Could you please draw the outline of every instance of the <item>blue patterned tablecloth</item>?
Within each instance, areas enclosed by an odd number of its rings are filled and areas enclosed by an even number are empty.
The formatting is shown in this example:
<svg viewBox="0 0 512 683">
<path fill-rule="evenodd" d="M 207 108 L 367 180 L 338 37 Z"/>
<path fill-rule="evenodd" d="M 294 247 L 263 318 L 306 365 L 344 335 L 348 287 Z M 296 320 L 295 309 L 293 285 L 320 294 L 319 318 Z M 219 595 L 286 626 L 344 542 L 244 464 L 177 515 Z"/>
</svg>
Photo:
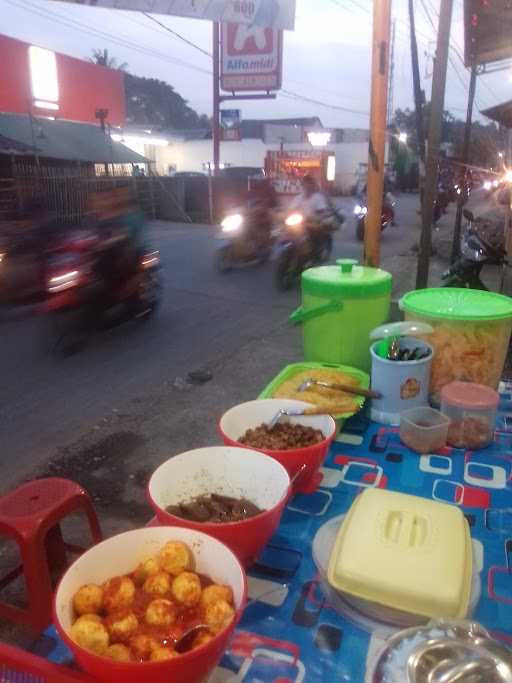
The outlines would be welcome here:
<svg viewBox="0 0 512 683">
<path fill-rule="evenodd" d="M 318 530 L 331 519 L 346 512 L 357 494 L 365 487 L 380 487 L 447 502 L 461 507 L 470 525 L 474 548 L 475 568 L 480 577 L 481 593 L 473 617 L 500 639 L 512 646 L 512 384 L 503 384 L 495 443 L 485 450 L 470 452 L 448 448 L 437 454 L 420 456 L 408 450 L 400 441 L 397 430 L 373 424 L 363 412 L 348 422 L 338 440 L 333 444 L 323 470 L 323 480 L 316 494 L 295 496 L 285 510 L 280 528 L 249 575 L 249 603 L 231 646 L 211 682 L 275 683 L 345 681 L 352 683 L 364 683 L 367 666 L 381 646 L 386 628 L 368 629 L 339 612 L 324 593 L 312 554 L 312 543 Z M 71 662 L 71 656 L 51 628 L 35 646 L 34 650 L 56 662 Z"/>
</svg>

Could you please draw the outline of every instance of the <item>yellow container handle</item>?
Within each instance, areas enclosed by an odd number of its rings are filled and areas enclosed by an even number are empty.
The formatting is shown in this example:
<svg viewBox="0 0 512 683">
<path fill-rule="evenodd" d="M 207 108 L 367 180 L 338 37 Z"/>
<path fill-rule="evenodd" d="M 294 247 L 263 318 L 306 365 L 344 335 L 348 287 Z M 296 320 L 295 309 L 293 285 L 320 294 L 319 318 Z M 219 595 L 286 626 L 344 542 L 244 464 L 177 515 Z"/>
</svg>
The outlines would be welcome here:
<svg viewBox="0 0 512 683">
<path fill-rule="evenodd" d="M 343 310 L 344 306 L 343 302 L 339 301 L 331 301 L 328 303 L 306 310 L 301 306 L 292 313 L 289 318 L 290 321 L 295 324 L 301 324 L 328 313 L 335 312 L 339 312 Z"/>
</svg>

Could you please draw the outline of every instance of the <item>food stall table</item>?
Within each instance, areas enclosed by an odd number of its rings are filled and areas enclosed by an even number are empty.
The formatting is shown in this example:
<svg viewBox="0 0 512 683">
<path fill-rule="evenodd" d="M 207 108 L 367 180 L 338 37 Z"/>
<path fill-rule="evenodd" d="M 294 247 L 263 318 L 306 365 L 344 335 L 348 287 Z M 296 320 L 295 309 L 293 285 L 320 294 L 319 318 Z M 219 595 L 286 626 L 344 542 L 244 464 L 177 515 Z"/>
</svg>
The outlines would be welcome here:
<svg viewBox="0 0 512 683">
<path fill-rule="evenodd" d="M 500 389 L 501 399 L 495 442 L 485 450 L 471 452 L 446 448 L 436 454 L 421 456 L 409 450 L 400 442 L 398 430 L 370 422 L 364 411 L 348 422 L 332 447 L 322 472 L 324 480 L 315 494 L 295 496 L 287 506 L 279 530 L 249 573 L 249 603 L 231 645 L 211 679 L 212 683 L 241 681 L 255 683 L 261 681 L 278 683 L 328 681 L 364 683 L 366 669 L 393 627 L 366 621 L 367 629 L 353 610 L 350 618 L 341 614 L 323 590 L 311 548 L 317 532 L 330 520 L 346 513 L 356 495 L 365 487 L 378 487 L 426 497 L 460 506 L 469 522 L 481 592 L 473 616 L 497 638 L 512 646 L 512 384 L 503 383 Z M 71 657 L 51 627 L 34 647 L 34 651 L 55 662 L 71 663 Z"/>
</svg>

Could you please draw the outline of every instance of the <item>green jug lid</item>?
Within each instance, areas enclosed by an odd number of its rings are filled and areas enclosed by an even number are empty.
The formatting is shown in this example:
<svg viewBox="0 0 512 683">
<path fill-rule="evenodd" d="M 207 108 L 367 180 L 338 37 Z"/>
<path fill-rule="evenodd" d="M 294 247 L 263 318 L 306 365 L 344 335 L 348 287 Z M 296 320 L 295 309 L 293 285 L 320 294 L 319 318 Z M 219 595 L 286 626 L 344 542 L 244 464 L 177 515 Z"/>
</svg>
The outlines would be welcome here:
<svg viewBox="0 0 512 683">
<path fill-rule="evenodd" d="M 359 266 L 357 261 L 353 259 L 338 259 L 335 265 L 317 267 L 306 270 L 302 275 L 302 288 L 305 293 L 327 298 L 346 296 L 347 297 L 364 297 L 391 293 L 392 286 L 392 274 L 377 268 Z"/>
<path fill-rule="evenodd" d="M 407 312 L 426 317 L 456 320 L 483 321 L 491 321 L 512 318 L 512 298 L 492 292 L 460 288 L 432 288 L 409 292 L 403 296 L 400 302 L 400 307 Z"/>
</svg>

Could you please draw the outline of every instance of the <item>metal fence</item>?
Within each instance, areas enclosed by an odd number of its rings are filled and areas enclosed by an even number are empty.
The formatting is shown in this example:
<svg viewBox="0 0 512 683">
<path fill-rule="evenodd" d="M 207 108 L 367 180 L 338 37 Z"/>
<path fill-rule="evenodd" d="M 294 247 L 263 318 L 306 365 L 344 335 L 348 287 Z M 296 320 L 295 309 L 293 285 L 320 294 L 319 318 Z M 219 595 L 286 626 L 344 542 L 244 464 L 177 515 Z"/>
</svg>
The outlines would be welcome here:
<svg viewBox="0 0 512 683">
<path fill-rule="evenodd" d="M 29 203 L 37 198 L 43 202 L 56 216 L 59 223 L 76 225 L 81 222 L 85 214 L 89 195 L 95 192 L 128 186 L 134 198 L 149 217 L 190 221 L 184 209 L 183 192 L 179 183 L 172 183 L 172 178 L 162 178 L 153 174 L 148 176 L 132 176 L 127 167 L 121 165 L 109 166 L 107 174 L 103 166 L 99 169 L 94 164 L 61 166 L 39 165 L 16 159 L 12 166 L 13 178 L 5 179 L 12 188 L 12 212 L 21 217 Z"/>
</svg>

